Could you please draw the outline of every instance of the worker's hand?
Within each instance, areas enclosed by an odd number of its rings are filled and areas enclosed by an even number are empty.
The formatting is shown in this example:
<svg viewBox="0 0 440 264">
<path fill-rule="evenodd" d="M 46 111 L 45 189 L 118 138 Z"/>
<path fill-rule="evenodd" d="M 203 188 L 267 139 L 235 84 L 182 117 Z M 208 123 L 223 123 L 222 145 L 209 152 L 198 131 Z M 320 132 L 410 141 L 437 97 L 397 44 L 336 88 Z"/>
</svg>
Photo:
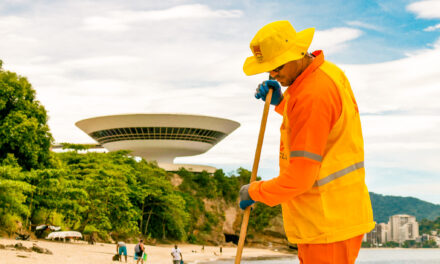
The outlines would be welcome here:
<svg viewBox="0 0 440 264">
<path fill-rule="evenodd" d="M 273 80 L 266 80 L 259 84 L 256 90 L 255 97 L 255 98 L 264 100 L 265 101 L 270 88 L 273 89 L 272 97 L 271 100 L 270 104 L 277 106 L 283 99 L 283 95 L 282 94 L 280 85 L 277 81 Z"/>
<path fill-rule="evenodd" d="M 248 184 L 242 186 L 239 193 L 240 197 L 240 201 L 239 205 L 242 210 L 244 210 L 249 206 L 256 202 L 255 201 L 251 199 L 251 198 L 248 191 L 250 184 Z"/>
</svg>

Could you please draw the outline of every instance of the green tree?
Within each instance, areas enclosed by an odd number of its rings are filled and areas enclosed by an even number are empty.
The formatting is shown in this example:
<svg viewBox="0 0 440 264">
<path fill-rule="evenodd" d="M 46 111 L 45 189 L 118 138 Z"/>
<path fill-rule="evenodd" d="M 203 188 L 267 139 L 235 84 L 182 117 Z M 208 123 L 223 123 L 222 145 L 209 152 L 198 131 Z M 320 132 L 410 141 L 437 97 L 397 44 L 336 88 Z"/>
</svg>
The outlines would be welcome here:
<svg viewBox="0 0 440 264">
<path fill-rule="evenodd" d="M 158 167 L 154 164 L 143 160 L 136 164 L 137 178 L 137 184 L 133 186 L 135 197 L 134 202 L 141 210 L 141 219 L 140 224 L 141 232 L 145 235 L 150 235 L 151 237 L 164 239 L 167 238 L 182 240 L 186 240 L 186 229 L 188 228 L 189 214 L 186 210 L 186 201 L 179 192 L 175 190 L 171 183 L 166 171 Z"/>
<path fill-rule="evenodd" d="M 31 211 L 31 219 L 33 223 L 59 225 L 66 229 L 76 229 L 79 225 L 82 219 L 81 214 L 85 209 L 84 204 L 88 197 L 87 193 L 82 189 L 80 184 L 74 180 L 70 179 L 68 172 L 64 169 L 42 169 L 40 170 L 33 170 L 27 173 L 26 181 L 34 187 L 33 191 L 28 198 L 28 204 Z"/>
<path fill-rule="evenodd" d="M 25 173 L 23 173 L 19 167 L 5 166 L 0 166 L 0 223 L 1 229 L 5 230 L 10 235 L 17 230 L 17 222 L 22 222 L 24 218 L 29 215 L 29 210 L 25 203 L 27 195 L 32 191 L 32 186 L 24 181 L 25 177 Z"/>
<path fill-rule="evenodd" d="M 415 240 L 407 240 L 403 242 L 402 245 L 403 248 L 412 248 L 417 247 L 417 244 Z"/>
<path fill-rule="evenodd" d="M 371 248 L 372 246 L 372 244 L 367 242 L 362 242 L 361 245 L 362 248 Z"/>
<path fill-rule="evenodd" d="M 80 215 L 74 214 L 70 217 L 74 223 L 76 219 L 81 222 L 78 229 L 83 230 L 88 226 L 95 228 L 103 239 L 108 239 L 109 233 L 116 233 L 122 236 L 127 236 L 135 234 L 138 232 L 137 222 L 139 218 L 139 214 L 130 199 L 131 193 L 130 185 L 135 185 L 136 179 L 136 174 L 134 166 L 135 162 L 133 159 L 126 156 L 127 152 L 103 153 L 93 153 L 79 154 L 75 151 L 59 154 L 60 158 L 68 171 L 69 179 L 72 183 L 68 184 L 68 191 L 70 196 L 76 197 L 77 202 L 70 205 L 71 208 L 75 208 Z"/>
<path fill-rule="evenodd" d="M 210 174 L 205 171 L 202 172 L 194 174 L 193 180 L 197 185 L 197 189 L 199 194 L 201 194 L 205 197 L 211 199 L 218 197 L 217 188 L 217 187 L 213 178 Z"/>
<path fill-rule="evenodd" d="M 227 177 L 224 173 L 222 169 L 218 170 L 214 173 L 214 180 L 216 181 L 216 185 L 219 192 L 220 197 L 223 197 L 224 200 L 229 203 L 233 203 L 237 202 L 238 196 L 238 191 L 240 187 L 239 184 L 238 178 L 234 176 Z"/>
<path fill-rule="evenodd" d="M 419 233 L 422 234 L 430 234 L 432 230 L 433 231 L 438 231 L 436 232 L 440 233 L 440 217 L 438 217 L 433 221 L 431 221 L 427 219 L 422 219 L 419 223 Z"/>
<path fill-rule="evenodd" d="M 268 206 L 262 203 L 257 203 L 254 208 L 252 212 L 252 217 L 250 217 L 249 222 L 249 229 L 255 231 L 260 232 L 267 227 L 272 219 L 277 216 L 281 214 L 281 207 L 280 205 L 273 207 Z"/>
<path fill-rule="evenodd" d="M 399 243 L 393 241 L 389 241 L 383 244 L 384 247 L 390 247 L 392 248 L 399 247 Z"/>
<path fill-rule="evenodd" d="M 64 150 L 69 149 L 77 151 L 82 150 L 87 150 L 94 146 L 93 144 L 81 144 L 65 143 L 61 143 L 63 151 Z"/>
<path fill-rule="evenodd" d="M 424 241 L 422 244 L 422 248 L 438 248 L 438 247 L 437 243 L 433 240 L 427 240 L 429 241 Z"/>
<path fill-rule="evenodd" d="M 107 239 L 109 234 L 116 237 L 128 237 L 141 233 L 152 238 L 185 240 L 188 226 L 189 214 L 185 209 L 186 204 L 181 194 L 172 186 L 167 172 L 156 165 L 143 160 L 139 162 L 128 156 L 128 152 L 94 153 L 79 154 L 76 150 L 58 154 L 65 172 L 65 176 L 59 175 L 59 186 L 63 185 L 62 197 L 68 197 L 67 202 L 60 198 L 58 200 L 63 202 L 62 208 L 71 208 L 71 210 L 57 211 L 63 215 L 65 221 L 70 218 L 70 226 L 78 226 L 78 230 L 84 230 L 88 232 L 97 232 L 102 239 Z M 53 206 L 45 205 L 44 208 L 53 208 Z"/>
<path fill-rule="evenodd" d="M 26 171 L 35 168 L 44 168 L 50 164 L 50 147 L 52 139 L 47 123 L 48 117 L 45 109 L 35 97 L 35 91 L 25 77 L 20 76 L 15 73 L 3 70 L 1 62 L 0 65 L 0 161 L 6 158 L 9 153 L 13 154 L 19 163 Z"/>
</svg>

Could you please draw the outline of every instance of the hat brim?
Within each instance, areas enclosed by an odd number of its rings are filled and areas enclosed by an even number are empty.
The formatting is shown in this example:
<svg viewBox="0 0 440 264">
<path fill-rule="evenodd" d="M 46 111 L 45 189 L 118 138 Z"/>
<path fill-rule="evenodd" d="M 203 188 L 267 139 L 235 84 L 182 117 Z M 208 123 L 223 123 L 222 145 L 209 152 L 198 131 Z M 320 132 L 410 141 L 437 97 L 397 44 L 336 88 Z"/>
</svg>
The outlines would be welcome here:
<svg viewBox="0 0 440 264">
<path fill-rule="evenodd" d="M 255 56 L 248 57 L 245 61 L 243 68 L 244 73 L 249 76 L 270 71 L 288 62 L 300 59 L 304 56 L 308 49 L 312 41 L 314 33 L 314 28 L 309 28 L 297 33 L 297 35 L 295 39 L 295 43 L 290 49 L 279 55 L 270 61 L 260 62 L 256 60 Z"/>
</svg>

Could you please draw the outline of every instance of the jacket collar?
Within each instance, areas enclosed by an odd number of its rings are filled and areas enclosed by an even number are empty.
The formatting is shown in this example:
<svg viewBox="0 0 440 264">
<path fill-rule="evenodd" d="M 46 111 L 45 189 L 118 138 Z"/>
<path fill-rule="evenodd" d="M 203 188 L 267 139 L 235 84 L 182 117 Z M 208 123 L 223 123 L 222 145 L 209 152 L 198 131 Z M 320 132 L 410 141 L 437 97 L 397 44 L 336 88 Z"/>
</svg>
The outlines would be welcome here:
<svg viewBox="0 0 440 264">
<path fill-rule="evenodd" d="M 299 86 L 299 85 L 306 77 L 312 73 L 323 64 L 324 60 L 324 55 L 322 50 L 317 50 L 312 53 L 315 57 L 311 64 L 302 72 L 288 88 L 285 92 L 294 92 L 292 91 L 296 89 L 295 88 Z"/>
</svg>

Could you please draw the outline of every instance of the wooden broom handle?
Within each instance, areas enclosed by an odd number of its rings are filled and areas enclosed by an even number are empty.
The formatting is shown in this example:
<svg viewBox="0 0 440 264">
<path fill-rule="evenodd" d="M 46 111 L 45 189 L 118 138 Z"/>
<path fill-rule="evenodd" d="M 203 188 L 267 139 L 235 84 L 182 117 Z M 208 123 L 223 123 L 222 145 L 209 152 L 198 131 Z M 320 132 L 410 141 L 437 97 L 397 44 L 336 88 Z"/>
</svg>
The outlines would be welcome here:
<svg viewBox="0 0 440 264">
<path fill-rule="evenodd" d="M 254 160 L 250 181 L 250 183 L 256 180 L 260 157 L 264 136 L 267 120 L 269 109 L 273 91 L 273 89 L 269 89 L 269 91 L 266 97 L 263 114 L 261 122 L 258 140 Z M 240 264 L 243 249 L 246 236 L 249 219 L 250 216 L 251 206 L 248 206 L 244 211 L 244 213 L 241 227 L 239 240 L 237 250 L 235 261 L 235 264 Z"/>
</svg>

